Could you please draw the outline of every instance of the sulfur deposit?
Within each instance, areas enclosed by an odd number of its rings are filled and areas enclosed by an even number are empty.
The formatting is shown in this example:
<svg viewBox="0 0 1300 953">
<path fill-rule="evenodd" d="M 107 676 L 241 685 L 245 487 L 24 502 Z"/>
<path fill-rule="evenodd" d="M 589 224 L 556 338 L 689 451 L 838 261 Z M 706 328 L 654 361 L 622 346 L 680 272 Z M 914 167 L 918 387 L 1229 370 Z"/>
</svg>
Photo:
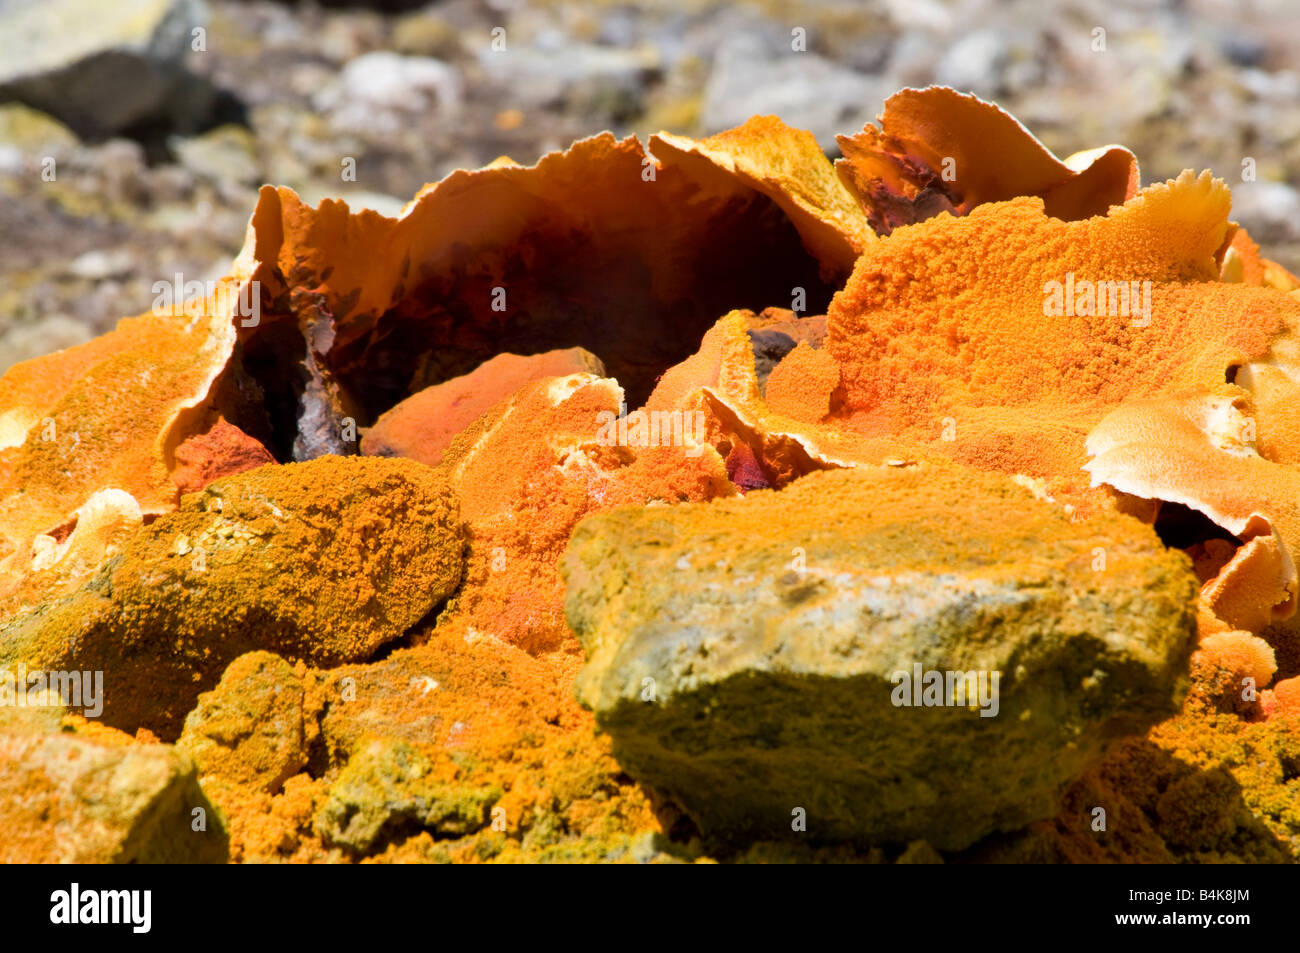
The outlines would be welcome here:
<svg viewBox="0 0 1300 953">
<path fill-rule="evenodd" d="M 1058 159 L 1001 108 L 943 88 L 903 91 L 830 162 L 812 135 L 765 116 L 708 139 L 590 137 L 526 166 L 508 158 L 426 185 L 395 218 L 264 186 L 229 274 L 180 306 L 127 319 L 101 338 L 12 367 L 0 382 L 0 815 L 6 860 L 313 862 L 1021 861 L 1293 861 L 1300 857 L 1300 576 L 1299 283 L 1232 221 L 1230 188 L 1206 172 L 1142 185 L 1136 156 L 1116 145 Z"/>
</svg>

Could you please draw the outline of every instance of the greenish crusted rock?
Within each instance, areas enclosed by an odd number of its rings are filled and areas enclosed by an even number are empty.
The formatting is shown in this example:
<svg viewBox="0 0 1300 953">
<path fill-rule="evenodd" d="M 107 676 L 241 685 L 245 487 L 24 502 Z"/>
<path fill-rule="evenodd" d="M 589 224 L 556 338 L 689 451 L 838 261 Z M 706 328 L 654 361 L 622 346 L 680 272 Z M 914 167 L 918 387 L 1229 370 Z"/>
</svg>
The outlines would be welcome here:
<svg viewBox="0 0 1300 953">
<path fill-rule="evenodd" d="M 345 766 L 329 790 L 328 798 L 317 819 L 317 827 L 326 843 L 362 854 L 391 839 L 409 835 L 423 828 L 435 836 L 462 837 L 488 826 L 490 808 L 503 795 L 499 787 L 464 784 L 442 777 L 433 760 L 409 742 L 391 739 L 377 739 L 358 752 Z"/>
<path fill-rule="evenodd" d="M 705 833 L 735 844 L 782 838 L 900 845 L 920 838 L 942 850 L 960 850 L 990 832 L 1012 830 L 1055 813 L 1060 790 L 1114 741 L 1175 713 L 1186 686 L 1197 584 L 1186 555 L 1165 549 L 1149 526 L 1117 513 L 1078 522 L 1007 477 L 953 468 L 909 467 L 812 473 L 782 491 L 762 491 L 710 504 L 614 509 L 579 524 L 564 563 L 567 617 L 588 654 L 576 691 L 615 742 L 615 756 L 630 773 L 679 803 Z M 929 672 L 984 673 L 984 705 L 896 705 L 918 667 L 917 702 Z"/>
<path fill-rule="evenodd" d="M 202 777 L 211 775 L 239 784 L 251 785 L 274 795 L 289 777 L 301 770 L 308 762 L 308 738 L 304 682 L 292 665 L 273 653 L 258 651 L 240 656 L 228 667 L 215 689 L 199 696 L 197 707 L 188 715 L 177 747 L 193 756 Z"/>
<path fill-rule="evenodd" d="M 33 667 L 103 671 L 106 689 L 103 720 L 130 733 L 143 725 L 167 740 L 176 738 L 199 693 L 214 686 L 229 663 L 246 652 L 261 650 L 323 666 L 369 659 L 378 648 L 402 635 L 454 592 L 462 575 L 464 536 L 457 501 L 439 472 L 409 460 L 326 456 L 304 463 L 266 466 L 215 481 L 200 492 L 184 496 L 180 508 L 139 529 L 75 592 L 24 611 L 0 624 L 0 664 L 22 661 Z"/>
</svg>

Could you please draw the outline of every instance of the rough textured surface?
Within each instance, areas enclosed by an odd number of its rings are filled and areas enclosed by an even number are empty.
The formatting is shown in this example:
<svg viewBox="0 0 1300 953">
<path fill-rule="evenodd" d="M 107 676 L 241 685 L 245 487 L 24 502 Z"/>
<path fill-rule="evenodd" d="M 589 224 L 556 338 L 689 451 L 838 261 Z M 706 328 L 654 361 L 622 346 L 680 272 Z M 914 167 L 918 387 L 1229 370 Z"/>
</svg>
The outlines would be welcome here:
<svg viewBox="0 0 1300 953">
<path fill-rule="evenodd" d="M 819 421 L 831 412 L 835 396 L 840 384 L 840 367 L 834 359 L 822 351 L 814 349 L 805 342 L 800 342 L 774 369 L 766 382 L 765 399 L 770 409 L 777 414 L 808 421 Z"/>
<path fill-rule="evenodd" d="M 0 731 L 0 827 L 6 832 L 0 840 L 0 863 L 224 863 L 228 855 L 228 840 L 223 819 L 200 788 L 193 762 L 181 752 L 164 745 L 128 745 L 129 737 L 110 743 L 66 733 Z"/>
<path fill-rule="evenodd" d="M 204 787 L 230 818 L 232 860 L 246 862 L 363 860 L 381 862 L 643 861 L 660 857 L 662 828 L 643 790 L 625 775 L 609 753 L 609 739 L 596 733 L 593 720 L 571 696 L 572 666 L 564 656 L 541 660 L 484 633 L 459 635 L 439 630 L 424 646 L 398 650 L 380 662 L 305 672 L 301 697 L 290 689 L 298 682 L 262 652 L 240 657 L 203 707 L 259 704 L 273 678 L 283 690 L 274 702 L 279 715 L 258 731 L 257 739 L 226 746 L 218 759 L 203 751 Z M 297 750 L 305 733 L 309 763 L 273 793 L 264 785 L 266 752 Z"/>
<path fill-rule="evenodd" d="M 760 390 L 764 388 L 771 370 L 798 344 L 804 343 L 813 348 L 820 348 L 825 335 L 826 325 L 826 315 L 806 316 L 801 317 L 786 309 L 768 308 L 748 319 L 748 334 L 753 348 L 756 376 Z"/>
<path fill-rule="evenodd" d="M 1223 387 L 1231 368 L 1265 357 L 1272 339 L 1300 318 L 1300 302 L 1277 289 L 1219 282 L 1218 257 L 1228 236 L 1230 196 L 1224 182 L 1186 172 L 1176 180 L 1151 186 L 1105 216 L 1066 223 L 1048 216 L 1037 197 L 981 205 L 962 218 L 944 216 L 899 230 L 867 250 L 829 310 L 825 350 L 841 362 L 845 396 L 844 425 L 865 434 L 886 434 L 942 452 L 967 465 L 1049 479 L 1053 490 L 1084 494 L 1085 433 L 1121 402 L 1199 387 Z M 1085 286 L 1139 282 L 1139 293 L 1127 303 L 1101 293 L 1090 306 Z M 1061 300 L 1068 284 L 1076 307 L 1057 312 L 1046 290 L 1052 281 Z"/>
<path fill-rule="evenodd" d="M 457 766 L 450 758 L 443 759 L 444 770 L 439 773 L 437 764 L 406 741 L 374 741 L 356 754 L 331 786 L 326 803 L 317 821 L 326 843 L 358 852 L 368 851 L 381 837 L 409 836 L 413 829 L 428 829 L 436 836 L 464 836 L 488 826 L 490 806 L 500 797 L 500 790 L 455 784 Z"/>
<path fill-rule="evenodd" d="M 227 668 L 216 688 L 199 696 L 198 704 L 188 715 L 177 747 L 192 756 L 202 776 L 214 775 L 235 783 L 253 785 L 269 793 L 279 792 L 285 781 L 307 765 L 310 738 L 306 725 L 303 677 L 295 668 L 273 653 L 257 651 L 240 656 Z"/>
<path fill-rule="evenodd" d="M 810 838 L 872 843 L 922 837 L 941 849 L 963 848 L 983 835 L 1053 815 L 1059 791 L 1115 738 L 1141 730 L 1177 709 L 1194 623 L 1195 578 L 1186 556 L 1164 550 L 1147 526 L 1120 516 L 1077 523 L 1005 478 L 964 471 L 913 468 L 814 474 L 779 492 L 668 510 L 621 509 L 586 520 L 575 532 L 566 562 L 568 617 L 589 655 L 576 690 L 614 739 L 616 755 L 630 772 L 678 801 L 705 831 L 729 839 L 782 837 L 796 808 L 805 808 Z M 919 664 L 926 670 L 1001 671 L 1000 706 L 995 718 L 958 708 L 894 707 L 890 674 Z"/>
<path fill-rule="evenodd" d="M 107 722 L 132 731 L 141 724 L 173 738 L 199 692 L 214 685 L 227 663 L 244 652 L 261 648 L 321 664 L 364 659 L 418 622 L 453 592 L 461 577 L 463 539 L 455 501 L 435 471 L 409 460 L 326 457 L 309 463 L 270 466 L 215 482 L 201 493 L 187 496 L 180 509 L 141 529 L 75 594 L 12 618 L 0 628 L 0 659 L 105 671 Z M 150 684 L 147 694 L 132 687 Z"/>
<path fill-rule="evenodd" d="M 149 314 L 121 321 L 114 331 L 86 344 L 20 364 L 0 377 L 0 570 L 7 571 L 0 593 L 6 594 L 29 569 L 34 538 L 54 532 L 96 493 L 111 488 L 131 494 L 144 514 L 173 510 L 179 495 L 166 459 L 179 421 L 205 399 L 230 357 L 236 339 L 230 311 L 219 308 L 216 293 L 211 300 L 193 302 L 185 313 Z M 237 294 L 241 278 L 220 282 L 219 294 Z"/>
<path fill-rule="evenodd" d="M 1251 721 L 1234 714 L 1209 711 L 1190 700 L 1179 717 L 1156 726 L 1144 738 L 1125 741 L 1067 791 L 1061 812 L 1051 820 L 1034 824 L 1007 842 L 990 844 L 967 855 L 967 859 L 979 862 L 1037 863 L 1294 863 L 1300 851 L 1300 779 L 1295 776 L 1300 760 L 1300 720 L 1295 712 L 1265 721 Z M 1106 810 L 1106 829 L 1098 832 L 1093 823 L 1097 806 Z"/>
<path fill-rule="evenodd" d="M 465 584 L 439 619 L 440 625 L 471 627 L 535 653 L 579 651 L 562 613 L 564 589 L 557 566 L 575 524 L 591 512 L 624 503 L 645 504 L 704 500 L 736 493 L 717 452 L 704 443 L 696 444 L 692 418 L 677 419 L 686 424 L 655 445 L 600 437 L 602 413 L 611 421 L 618 413 L 625 396 L 616 381 L 583 373 L 529 383 L 483 416 L 455 439 L 441 466 L 460 502 L 470 541 Z"/>
</svg>

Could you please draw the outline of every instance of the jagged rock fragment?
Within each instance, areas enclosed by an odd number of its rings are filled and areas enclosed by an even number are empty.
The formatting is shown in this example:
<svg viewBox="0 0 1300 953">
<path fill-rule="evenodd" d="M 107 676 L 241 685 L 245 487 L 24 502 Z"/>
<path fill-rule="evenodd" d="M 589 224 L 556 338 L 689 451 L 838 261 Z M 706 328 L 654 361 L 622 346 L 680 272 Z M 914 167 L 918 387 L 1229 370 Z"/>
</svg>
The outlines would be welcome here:
<svg viewBox="0 0 1300 953">
<path fill-rule="evenodd" d="M 963 216 L 980 204 L 1026 196 L 1041 196 L 1048 216 L 1073 221 L 1105 214 L 1110 206 L 1123 204 L 1138 191 L 1139 176 L 1136 158 L 1124 147 L 1113 146 L 1077 153 L 1061 162 L 1009 114 L 995 105 L 945 87 L 902 90 L 886 100 L 879 128 L 869 124 L 855 136 L 836 136 L 844 157 L 835 166 L 845 185 L 860 202 L 876 232 L 883 235 L 900 226 L 923 221 L 944 211 Z"/>
<path fill-rule="evenodd" d="M 100 743 L 77 735 L 33 731 L 0 733 L 0 823 L 6 834 L 0 841 L 0 862 L 18 863 L 225 863 L 229 844 L 223 820 L 199 786 L 194 765 L 188 756 L 169 746 Z"/>
<path fill-rule="evenodd" d="M 381 839 L 411 834 L 411 829 L 428 828 L 436 836 L 462 836 L 476 832 L 488 824 L 491 805 L 502 796 L 499 789 L 456 784 L 457 765 L 448 758 L 437 761 L 409 743 L 398 740 L 375 741 L 356 753 L 329 790 L 328 799 L 318 818 L 318 826 L 326 842 L 356 852 L 367 852 Z"/>
<path fill-rule="evenodd" d="M 218 478 L 235 475 L 276 461 L 264 445 L 223 418 L 219 417 L 207 432 L 187 438 L 175 449 L 175 466 L 171 474 L 182 493 L 194 492 L 202 489 Z"/>
</svg>

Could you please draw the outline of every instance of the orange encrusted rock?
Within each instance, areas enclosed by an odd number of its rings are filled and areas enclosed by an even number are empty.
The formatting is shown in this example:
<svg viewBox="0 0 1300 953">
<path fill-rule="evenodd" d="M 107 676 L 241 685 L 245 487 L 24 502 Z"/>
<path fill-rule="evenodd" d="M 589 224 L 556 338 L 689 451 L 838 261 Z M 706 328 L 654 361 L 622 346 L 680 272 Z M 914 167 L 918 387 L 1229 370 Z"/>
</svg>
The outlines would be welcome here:
<svg viewBox="0 0 1300 953">
<path fill-rule="evenodd" d="M 361 441 L 362 453 L 374 456 L 399 456 L 436 466 L 453 439 L 494 405 L 534 380 L 580 373 L 604 374 L 604 368 L 599 359 L 584 349 L 576 347 L 533 355 L 499 354 L 468 374 L 425 388 L 384 413 Z"/>
<path fill-rule="evenodd" d="M 1287 292 L 1300 288 L 1300 279 L 1293 275 L 1280 265 L 1262 256 L 1259 247 L 1244 229 L 1234 225 L 1230 243 L 1224 252 L 1220 275 L 1220 280 L 1228 282 L 1240 282 L 1254 286 L 1264 286 Z"/>
<path fill-rule="evenodd" d="M 184 435 L 185 413 L 203 403 L 231 355 L 236 337 L 234 315 L 214 298 L 194 303 L 186 313 L 147 314 L 120 322 L 118 328 L 103 338 L 16 366 L 0 378 L 0 569 L 9 580 L 20 579 L 30 568 L 34 538 L 56 529 L 97 492 L 113 488 L 133 496 L 143 513 L 162 514 L 175 506 L 180 494 L 170 474 L 170 456 Z M 232 277 L 222 282 L 222 297 L 236 299 L 251 267 L 241 258 Z"/>
<path fill-rule="evenodd" d="M 1221 283 L 1215 256 L 1227 230 L 1228 192 L 1221 182 L 1184 173 L 1178 180 L 1150 187 L 1106 216 L 1068 223 L 1046 216 L 1040 199 L 1026 198 L 980 206 L 963 219 L 946 216 L 900 230 L 867 250 L 829 311 L 825 350 L 841 361 L 845 398 L 842 425 L 867 435 L 889 435 L 901 445 L 920 444 L 972 465 L 1045 478 L 1051 492 L 1084 492 L 1079 471 L 1087 459 L 1082 437 L 1111 409 L 1129 400 L 1196 387 L 1222 386 L 1228 371 L 1267 354 L 1271 341 L 1300 314 L 1300 302 L 1276 290 Z"/>
<path fill-rule="evenodd" d="M 1259 692 L 1268 685 L 1277 669 L 1274 651 L 1264 640 L 1247 632 L 1230 631 L 1210 634 L 1202 638 L 1191 662 L 1193 701 L 1204 700 L 1219 711 L 1247 713 L 1255 710 Z"/>
<path fill-rule="evenodd" d="M 219 417 L 209 431 L 186 438 L 175 450 L 175 466 L 171 474 L 182 493 L 196 492 L 220 477 L 231 476 L 275 461 L 265 446 L 223 418 Z"/>
<path fill-rule="evenodd" d="M 840 365 L 828 354 L 801 341 L 777 366 L 768 377 L 764 396 L 768 407 L 775 413 L 801 420 L 819 422 L 831 412 L 833 398 L 840 382 Z"/>
<path fill-rule="evenodd" d="M 228 855 L 228 836 L 220 816 L 198 784 L 194 764 L 187 755 L 162 744 L 130 745 L 100 741 L 83 734 L 0 731 L 0 822 L 7 834 L 0 843 L 0 863 L 224 863 Z M 199 815 L 205 820 L 201 829 L 194 824 Z"/>
<path fill-rule="evenodd" d="M 285 311 L 268 316 L 249 349 L 267 346 L 278 328 L 302 329 L 318 392 L 308 402 L 326 422 L 318 442 L 328 445 L 352 405 L 364 417 L 378 415 L 417 390 L 465 374 L 500 352 L 527 353 L 579 346 L 599 356 L 637 404 L 644 400 L 662 368 L 686 356 L 699 336 L 726 310 L 790 302 L 793 288 L 804 288 L 807 308 L 820 311 L 851 267 L 858 243 L 870 241 L 870 230 L 810 137 L 781 127 L 780 134 L 797 152 L 771 148 L 769 126 L 745 127 L 702 144 L 674 138 L 652 157 L 634 137 L 618 141 L 608 133 L 582 140 L 527 167 L 506 160 L 476 171 L 458 171 L 422 189 L 396 220 L 367 211 L 352 215 L 343 202 L 327 200 L 310 209 L 291 190 L 264 188 L 253 217 L 257 260 L 270 266 L 287 295 Z"/>
<path fill-rule="evenodd" d="M 704 421 L 692 411 L 626 412 L 623 390 L 614 380 L 584 373 L 535 381 L 503 401 L 454 439 L 440 466 L 459 500 L 470 537 L 465 583 L 440 621 L 443 626 L 469 626 L 532 652 L 575 651 L 576 644 L 563 616 L 563 585 L 556 568 L 574 525 L 585 515 L 619 504 L 675 503 L 686 500 L 704 500 L 736 493 L 717 451 L 705 439 Z"/>
<path fill-rule="evenodd" d="M 96 492 L 113 489 L 132 496 L 146 518 L 170 511 L 185 490 L 262 458 L 257 443 L 279 462 L 355 452 L 364 429 L 410 394 L 465 373 L 506 350 L 523 354 L 582 346 L 598 356 L 638 404 L 664 368 L 688 356 L 717 316 L 738 305 L 756 309 L 787 302 L 797 287 L 811 310 L 823 310 L 861 245 L 872 240 L 864 219 L 809 136 L 767 119 L 701 143 L 674 137 L 655 158 L 636 140 L 595 135 L 527 167 L 506 160 L 477 171 L 459 171 L 422 189 L 396 220 L 329 200 L 312 209 L 288 189 L 263 188 L 232 272 L 189 301 L 121 322 L 117 330 L 87 344 L 16 366 L 0 382 L 0 599 L 22 587 L 44 535 L 55 539 Z"/>
<path fill-rule="evenodd" d="M 745 488 L 780 487 L 813 471 L 858 466 L 909 466 L 924 459 L 941 460 L 943 455 L 906 445 L 890 434 L 863 434 L 834 422 L 795 416 L 818 411 L 819 400 L 809 400 L 807 395 L 825 391 L 827 399 L 837 406 L 843 396 L 839 386 L 828 386 L 842 366 L 822 349 L 813 349 L 805 343 L 804 353 L 794 360 L 815 366 L 814 379 L 806 381 L 793 369 L 785 384 L 777 383 L 778 400 L 785 389 L 787 415 L 772 408 L 760 390 L 754 354 L 746 328 L 750 322 L 748 311 L 729 312 L 706 334 L 696 355 L 666 371 L 645 409 L 680 408 L 705 411 L 711 442 L 726 459 L 732 481 Z M 789 392 L 804 389 L 804 397 L 796 398 Z"/>
<path fill-rule="evenodd" d="M 1270 716 L 1279 715 L 1295 718 L 1300 718 L 1300 675 L 1277 682 L 1272 689 L 1273 704 Z"/>
<path fill-rule="evenodd" d="M 296 669 L 274 653 L 258 651 L 239 656 L 227 667 L 215 689 L 199 696 L 196 707 L 188 715 L 177 747 L 193 757 L 201 777 L 213 775 L 234 783 L 250 785 L 272 794 L 279 792 L 287 780 L 307 765 L 309 747 L 315 737 L 314 722 L 305 713 L 304 665 Z"/>
<path fill-rule="evenodd" d="M 1296 495 L 1300 490 L 1300 469 L 1266 459 L 1257 451 L 1247 392 L 1237 396 L 1230 393 L 1132 402 L 1110 413 L 1088 436 L 1088 450 L 1093 456 L 1086 466 L 1095 483 L 1104 483 L 1131 495 L 1181 504 L 1199 512 L 1233 535 L 1239 545 L 1230 559 L 1203 587 L 1202 604 L 1227 627 L 1259 632 L 1267 625 L 1293 617 L 1299 588 L 1294 554 L 1300 543 L 1300 514 Z"/>
</svg>

